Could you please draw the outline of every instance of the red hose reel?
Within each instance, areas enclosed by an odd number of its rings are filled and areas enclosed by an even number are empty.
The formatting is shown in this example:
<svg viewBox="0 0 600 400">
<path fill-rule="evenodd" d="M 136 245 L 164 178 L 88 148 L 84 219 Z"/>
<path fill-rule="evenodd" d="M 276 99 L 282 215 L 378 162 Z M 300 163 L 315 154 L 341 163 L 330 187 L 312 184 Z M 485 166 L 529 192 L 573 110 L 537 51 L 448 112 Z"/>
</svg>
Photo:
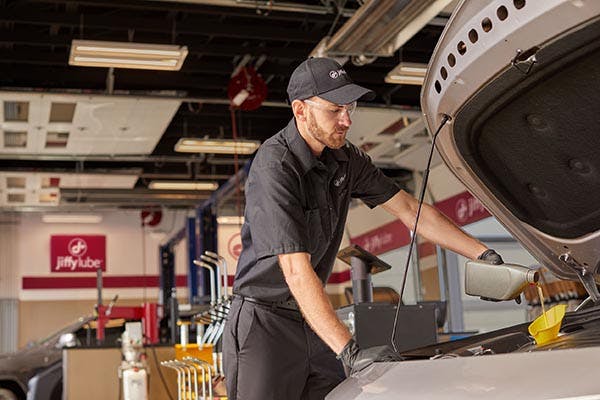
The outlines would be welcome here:
<svg viewBox="0 0 600 400">
<path fill-rule="evenodd" d="M 242 68 L 230 81 L 228 87 L 228 96 L 231 101 L 233 106 L 245 111 L 250 111 L 258 109 L 266 98 L 267 94 L 267 86 L 265 82 L 252 65 Z"/>
</svg>

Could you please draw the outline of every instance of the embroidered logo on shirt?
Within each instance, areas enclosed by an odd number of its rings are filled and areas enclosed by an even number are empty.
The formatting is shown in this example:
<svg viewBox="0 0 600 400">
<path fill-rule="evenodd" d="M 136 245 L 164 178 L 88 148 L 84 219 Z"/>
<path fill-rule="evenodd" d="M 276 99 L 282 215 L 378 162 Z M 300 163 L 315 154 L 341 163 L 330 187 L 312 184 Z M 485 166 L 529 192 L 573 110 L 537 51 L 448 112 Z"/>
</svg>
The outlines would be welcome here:
<svg viewBox="0 0 600 400">
<path fill-rule="evenodd" d="M 336 179 L 334 179 L 334 186 L 338 187 L 345 181 L 346 177 L 346 175 L 345 174 L 340 177 Z"/>
</svg>

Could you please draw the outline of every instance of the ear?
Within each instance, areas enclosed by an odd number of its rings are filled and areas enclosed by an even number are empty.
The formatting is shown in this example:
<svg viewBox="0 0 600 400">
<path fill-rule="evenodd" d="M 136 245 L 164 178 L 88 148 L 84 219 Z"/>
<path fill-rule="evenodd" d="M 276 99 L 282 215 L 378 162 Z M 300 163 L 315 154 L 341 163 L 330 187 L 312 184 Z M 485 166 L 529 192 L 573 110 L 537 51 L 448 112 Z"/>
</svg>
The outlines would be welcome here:
<svg viewBox="0 0 600 400">
<path fill-rule="evenodd" d="M 291 105 L 292 106 L 292 110 L 296 120 L 301 121 L 306 121 L 306 118 L 307 108 L 305 103 L 299 100 L 294 100 Z"/>
</svg>

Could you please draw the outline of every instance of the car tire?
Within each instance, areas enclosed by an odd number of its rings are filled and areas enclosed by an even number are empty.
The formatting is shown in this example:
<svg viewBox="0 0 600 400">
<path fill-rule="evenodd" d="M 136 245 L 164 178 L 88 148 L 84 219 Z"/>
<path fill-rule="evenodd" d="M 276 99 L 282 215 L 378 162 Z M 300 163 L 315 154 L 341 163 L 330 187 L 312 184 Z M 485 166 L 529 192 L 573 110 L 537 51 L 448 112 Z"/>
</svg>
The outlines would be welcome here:
<svg viewBox="0 0 600 400">
<path fill-rule="evenodd" d="M 12 390 L 4 388 L 0 388 L 0 400 L 19 400 L 19 398 L 16 393 L 15 394 Z"/>
</svg>

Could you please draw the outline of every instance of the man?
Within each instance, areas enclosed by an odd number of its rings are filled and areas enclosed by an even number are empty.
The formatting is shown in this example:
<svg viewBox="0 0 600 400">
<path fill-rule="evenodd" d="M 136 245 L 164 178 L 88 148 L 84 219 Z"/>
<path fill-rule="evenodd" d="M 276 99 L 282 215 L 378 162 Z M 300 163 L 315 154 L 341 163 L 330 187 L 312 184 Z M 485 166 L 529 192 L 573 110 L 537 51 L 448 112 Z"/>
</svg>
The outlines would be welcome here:
<svg viewBox="0 0 600 400">
<path fill-rule="evenodd" d="M 294 116 L 287 127 L 263 143 L 253 162 L 246 185 L 245 222 L 241 230 L 243 250 L 239 259 L 234 286 L 234 298 L 224 334 L 224 359 L 229 399 L 274 400 L 321 399 L 345 378 L 340 358 L 351 372 L 364 367 L 375 361 L 390 359 L 390 350 L 359 350 L 346 327 L 337 317 L 324 289 L 333 266 L 342 237 L 350 199 L 359 198 L 371 208 L 380 205 L 409 227 L 413 227 L 418 204 L 414 198 L 398 188 L 374 166 L 367 155 L 345 140 L 357 100 L 374 98 L 373 92 L 353 83 L 340 65 L 332 59 L 312 58 L 305 61 L 293 72 L 287 89 Z M 431 206 L 423 205 L 418 233 L 446 248 L 470 258 L 486 257 L 501 262 L 499 256 L 480 242 L 466 234 Z"/>
</svg>

